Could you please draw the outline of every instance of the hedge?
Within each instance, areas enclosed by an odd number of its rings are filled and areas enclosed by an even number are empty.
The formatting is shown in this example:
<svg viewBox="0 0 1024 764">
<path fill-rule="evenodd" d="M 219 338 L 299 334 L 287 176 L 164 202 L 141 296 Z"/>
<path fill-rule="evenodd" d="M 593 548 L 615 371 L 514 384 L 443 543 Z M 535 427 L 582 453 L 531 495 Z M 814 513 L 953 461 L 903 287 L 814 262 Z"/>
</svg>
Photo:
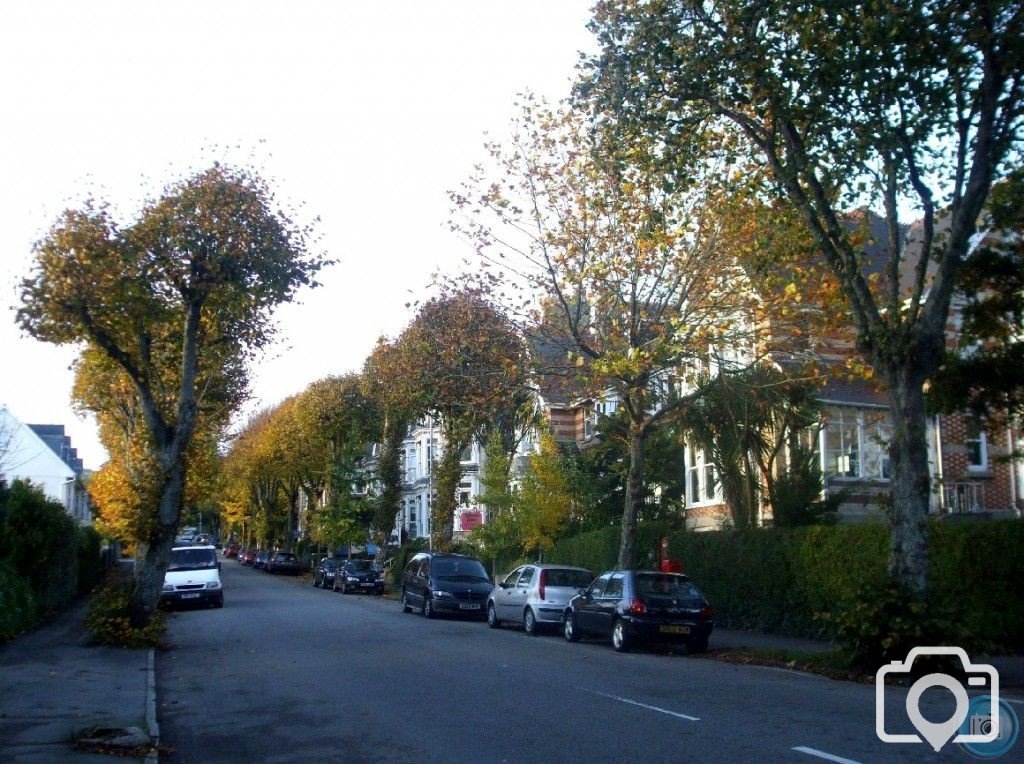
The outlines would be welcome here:
<svg viewBox="0 0 1024 764">
<path fill-rule="evenodd" d="M 60 503 L 49 500 L 38 487 L 16 479 L 8 488 L 1 480 L 0 505 L 0 586 L 0 640 L 7 640 L 35 624 L 40 619 L 67 607 L 78 595 L 92 589 L 99 580 L 102 570 L 99 535 L 93 528 L 79 528 Z"/>
<path fill-rule="evenodd" d="M 718 623 L 724 628 L 742 628 L 798 636 L 832 638 L 829 625 L 814 617 L 816 613 L 837 613 L 849 608 L 866 585 L 882 587 L 886 582 L 889 539 L 888 527 L 880 522 L 855 525 L 697 533 L 680 531 L 669 536 L 669 556 L 679 560 L 712 602 Z M 930 601 L 956 612 L 964 624 L 978 639 L 998 649 L 1017 650 L 1024 648 L 1024 601 L 1018 595 L 1024 576 L 1024 520 L 960 523 L 936 521 L 930 523 L 931 552 Z M 549 558 L 553 561 L 582 565 L 597 572 L 615 567 L 620 529 L 611 527 L 560 540 Z M 658 545 L 659 526 L 641 526 L 638 536 L 638 558 L 644 566 Z"/>
</svg>

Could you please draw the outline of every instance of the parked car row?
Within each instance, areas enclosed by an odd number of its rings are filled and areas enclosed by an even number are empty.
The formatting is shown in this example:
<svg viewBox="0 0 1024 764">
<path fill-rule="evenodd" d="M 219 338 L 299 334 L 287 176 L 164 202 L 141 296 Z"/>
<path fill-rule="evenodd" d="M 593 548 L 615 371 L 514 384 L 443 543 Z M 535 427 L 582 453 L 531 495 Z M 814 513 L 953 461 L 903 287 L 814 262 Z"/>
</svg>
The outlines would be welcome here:
<svg viewBox="0 0 1024 764">
<path fill-rule="evenodd" d="M 297 575 L 302 573 L 301 561 L 294 553 L 282 551 L 271 551 L 266 549 L 246 548 L 236 549 L 235 555 L 238 562 L 269 573 L 275 573 Z"/>
<path fill-rule="evenodd" d="M 348 559 L 336 556 L 329 556 L 322 559 L 313 572 L 312 583 L 314 587 L 329 588 L 336 592 L 346 594 L 350 592 L 366 592 L 382 596 L 386 587 L 383 574 L 371 559 Z"/>
<path fill-rule="evenodd" d="M 418 611 L 428 618 L 448 614 L 484 618 L 492 629 L 508 623 L 521 624 L 525 632 L 532 635 L 545 628 L 560 629 L 566 641 L 575 642 L 587 635 L 608 639 L 616 651 L 622 652 L 642 643 L 685 643 L 689 652 L 705 652 L 714 625 L 711 605 L 686 574 L 640 570 L 607 571 L 595 578 L 587 569 L 564 565 L 530 564 L 516 568 L 493 587 L 481 561 L 465 555 L 426 552 L 415 555 L 406 566 L 401 579 L 401 601 L 403 612 Z"/>
</svg>

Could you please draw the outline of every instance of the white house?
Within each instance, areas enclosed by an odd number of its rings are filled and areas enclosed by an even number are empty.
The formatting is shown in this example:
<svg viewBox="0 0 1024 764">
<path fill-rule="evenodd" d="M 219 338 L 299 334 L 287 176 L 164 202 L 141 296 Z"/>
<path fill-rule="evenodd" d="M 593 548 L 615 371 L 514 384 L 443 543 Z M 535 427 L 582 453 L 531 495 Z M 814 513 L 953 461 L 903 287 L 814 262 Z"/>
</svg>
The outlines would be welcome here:
<svg viewBox="0 0 1024 764">
<path fill-rule="evenodd" d="M 68 513 L 80 524 L 91 524 L 92 517 L 90 501 L 81 479 L 84 471 L 76 450 L 70 447 L 70 438 L 63 433 L 63 427 L 59 425 L 30 425 L 23 423 L 4 405 L 0 403 L 0 473 L 9 483 L 16 479 L 27 480 L 41 489 L 48 498 L 63 505 Z"/>
</svg>

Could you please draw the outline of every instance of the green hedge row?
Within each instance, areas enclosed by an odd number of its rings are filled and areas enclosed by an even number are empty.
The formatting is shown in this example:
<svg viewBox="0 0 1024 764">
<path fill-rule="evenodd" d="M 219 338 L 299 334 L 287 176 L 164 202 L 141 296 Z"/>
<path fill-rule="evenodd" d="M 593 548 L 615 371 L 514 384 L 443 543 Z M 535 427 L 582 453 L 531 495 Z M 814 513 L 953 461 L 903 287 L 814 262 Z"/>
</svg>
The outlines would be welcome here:
<svg viewBox="0 0 1024 764">
<path fill-rule="evenodd" d="M 65 607 L 78 595 L 92 589 L 98 582 L 102 572 L 101 539 L 92 527 L 79 527 L 59 503 L 49 500 L 36 486 L 17 480 L 8 487 L 0 481 L 0 641 L 9 639 L 33 625 L 40 619 Z"/>
<path fill-rule="evenodd" d="M 886 582 L 889 541 L 888 527 L 878 522 L 859 525 L 697 533 L 681 531 L 669 536 L 669 556 L 678 559 L 715 606 L 716 620 L 721 626 L 813 637 L 831 637 L 828 625 L 815 618 L 816 613 L 838 613 L 848 608 L 865 585 L 882 586 Z M 1024 576 L 1024 520 L 960 523 L 938 521 L 930 523 L 931 553 L 930 601 L 957 613 L 964 626 L 982 641 L 1006 650 L 1024 650 L 1024 600 L 1018 596 Z M 611 527 L 560 540 L 549 559 L 586 566 L 597 572 L 615 567 L 620 529 Z M 659 528 L 640 529 L 637 558 L 645 565 L 658 544 Z"/>
</svg>

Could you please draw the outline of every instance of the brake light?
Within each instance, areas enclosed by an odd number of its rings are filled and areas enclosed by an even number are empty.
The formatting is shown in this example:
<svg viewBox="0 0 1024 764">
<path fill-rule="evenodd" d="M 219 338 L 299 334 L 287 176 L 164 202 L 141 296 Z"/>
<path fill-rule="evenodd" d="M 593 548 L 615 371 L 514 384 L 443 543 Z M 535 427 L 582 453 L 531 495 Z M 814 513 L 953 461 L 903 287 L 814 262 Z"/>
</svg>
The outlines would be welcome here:
<svg viewBox="0 0 1024 764">
<path fill-rule="evenodd" d="M 713 617 L 713 609 L 710 605 L 706 605 L 700 612 L 701 616 L 709 619 Z"/>
<path fill-rule="evenodd" d="M 538 589 L 539 587 L 539 596 L 542 601 L 545 597 L 545 590 L 547 574 L 547 571 L 542 569 L 540 573 Z"/>
<path fill-rule="evenodd" d="M 644 615 L 647 611 L 647 606 L 643 601 L 636 599 L 632 599 L 627 610 L 634 615 Z"/>
</svg>

